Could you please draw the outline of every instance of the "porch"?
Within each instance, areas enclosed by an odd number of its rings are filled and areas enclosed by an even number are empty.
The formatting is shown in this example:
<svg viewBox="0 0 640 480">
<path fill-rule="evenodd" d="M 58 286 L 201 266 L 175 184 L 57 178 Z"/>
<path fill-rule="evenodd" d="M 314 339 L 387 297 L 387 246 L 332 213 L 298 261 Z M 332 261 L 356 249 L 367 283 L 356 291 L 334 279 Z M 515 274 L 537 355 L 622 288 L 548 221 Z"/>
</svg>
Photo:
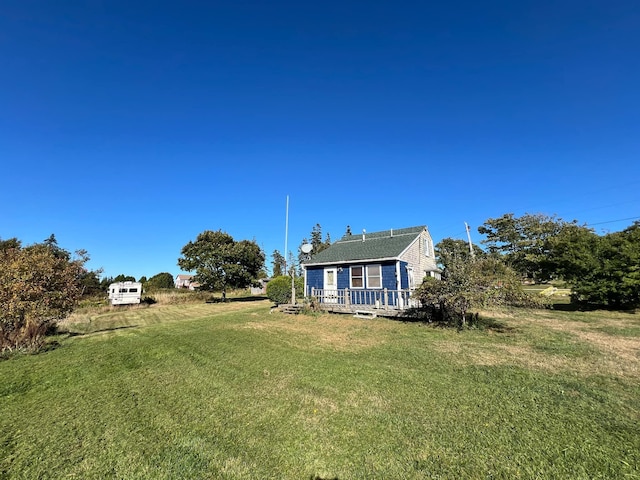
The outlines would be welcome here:
<svg viewBox="0 0 640 480">
<path fill-rule="evenodd" d="M 312 287 L 309 292 L 309 296 L 315 300 L 319 308 L 325 311 L 335 313 L 345 313 L 370 312 L 382 316 L 400 316 L 408 309 L 417 306 L 416 300 L 411 299 L 411 290 L 367 289 L 317 289 Z"/>
</svg>

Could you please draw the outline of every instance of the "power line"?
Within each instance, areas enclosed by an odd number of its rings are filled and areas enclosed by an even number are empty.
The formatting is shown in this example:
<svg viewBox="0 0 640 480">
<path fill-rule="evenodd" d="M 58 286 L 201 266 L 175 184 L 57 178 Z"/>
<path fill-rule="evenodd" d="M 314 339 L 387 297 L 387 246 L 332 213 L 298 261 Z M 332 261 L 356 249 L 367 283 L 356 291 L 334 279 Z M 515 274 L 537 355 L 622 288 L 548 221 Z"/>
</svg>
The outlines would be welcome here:
<svg viewBox="0 0 640 480">
<path fill-rule="evenodd" d="M 606 221 L 588 224 L 587 225 L 587 226 L 591 226 L 604 224 L 613 223 L 630 220 L 640 219 L 640 216 L 635 216 L 637 217 L 630 217 L 622 219 Z"/>
<path fill-rule="evenodd" d="M 629 217 L 620 219 L 604 221 L 600 222 L 584 224 L 586 226 L 593 226 L 612 223 L 620 222 L 624 221 L 640 219 L 640 216 L 635 216 L 633 217 Z M 441 237 L 443 238 L 456 238 L 463 239 L 468 233 L 467 229 L 463 232 L 459 231 L 455 234 L 447 234 Z M 451 232 L 454 229 L 450 229 L 447 233 Z"/>
<path fill-rule="evenodd" d="M 553 210 L 558 208 L 558 206 L 575 201 L 573 196 L 561 195 L 554 197 L 548 197 L 543 200 L 544 203 L 540 209 L 540 204 L 536 205 L 530 205 L 531 208 L 513 207 L 510 209 L 515 212 L 516 211 L 533 212 L 545 210 Z M 630 189 L 629 187 L 634 186 L 640 183 L 640 179 L 627 182 L 610 184 L 601 188 L 592 189 L 581 192 L 581 196 L 593 198 L 599 194 L 613 190 L 621 191 Z M 633 203 L 635 200 L 626 200 L 612 205 L 600 205 L 576 211 L 574 211 L 573 215 L 584 213 L 603 208 L 607 208 L 624 204 Z M 553 209 L 544 208 L 545 205 L 553 205 Z"/>
</svg>

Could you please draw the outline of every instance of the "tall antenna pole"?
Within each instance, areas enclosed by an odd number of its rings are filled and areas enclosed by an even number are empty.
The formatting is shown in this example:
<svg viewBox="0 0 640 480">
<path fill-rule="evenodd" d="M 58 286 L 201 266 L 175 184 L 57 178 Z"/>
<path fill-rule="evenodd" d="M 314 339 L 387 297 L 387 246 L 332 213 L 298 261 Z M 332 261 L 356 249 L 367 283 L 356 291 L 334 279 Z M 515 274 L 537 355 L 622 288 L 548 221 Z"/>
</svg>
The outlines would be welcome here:
<svg viewBox="0 0 640 480">
<path fill-rule="evenodd" d="M 286 209 L 285 230 L 285 234 L 284 259 L 284 273 L 286 276 L 287 272 L 287 258 L 288 252 L 287 254 L 288 244 L 288 227 L 289 205 L 289 197 L 287 194 L 286 199 Z"/>
<path fill-rule="evenodd" d="M 469 247 L 471 257 L 474 258 L 475 256 L 471 239 L 470 233 L 470 229 L 469 225 L 465 222 L 464 221 L 467 234 Z"/>
<path fill-rule="evenodd" d="M 287 194 L 286 209 L 285 234 L 285 276 L 287 273 L 287 265 L 286 261 L 288 245 L 288 227 L 289 205 L 289 197 Z M 295 263 L 292 258 L 291 281 L 291 304 L 294 305 L 296 304 L 295 293 L 295 267 L 294 269 Z"/>
</svg>

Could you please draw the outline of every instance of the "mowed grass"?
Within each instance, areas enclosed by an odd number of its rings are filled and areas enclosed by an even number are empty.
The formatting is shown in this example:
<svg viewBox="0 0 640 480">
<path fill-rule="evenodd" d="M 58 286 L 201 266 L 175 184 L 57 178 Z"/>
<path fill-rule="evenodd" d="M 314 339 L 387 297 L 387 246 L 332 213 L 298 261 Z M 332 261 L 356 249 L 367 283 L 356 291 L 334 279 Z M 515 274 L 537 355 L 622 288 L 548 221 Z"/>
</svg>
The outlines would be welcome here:
<svg viewBox="0 0 640 480">
<path fill-rule="evenodd" d="M 427 479 L 541 478 L 591 479 L 640 478 L 640 315 L 605 312 L 516 311 L 484 313 L 484 327 L 461 332 L 415 323 L 334 315 L 290 316 L 270 311 L 268 301 L 221 304 L 152 305 L 148 307 L 108 309 L 76 316 L 56 348 L 39 355 L 15 357 L 0 363 L 0 478 L 242 479 L 271 478 L 302 479 Z"/>
</svg>

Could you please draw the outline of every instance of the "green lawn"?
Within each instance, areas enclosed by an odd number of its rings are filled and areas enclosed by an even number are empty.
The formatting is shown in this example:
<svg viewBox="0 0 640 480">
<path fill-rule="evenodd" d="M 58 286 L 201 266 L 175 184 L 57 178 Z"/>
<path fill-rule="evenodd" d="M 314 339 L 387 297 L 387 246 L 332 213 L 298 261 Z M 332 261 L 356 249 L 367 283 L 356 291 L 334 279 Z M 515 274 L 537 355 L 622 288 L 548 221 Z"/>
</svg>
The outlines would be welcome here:
<svg viewBox="0 0 640 480">
<path fill-rule="evenodd" d="M 159 479 L 336 479 L 486 479 L 616 479 L 640 478 L 640 315 L 604 312 L 504 312 L 484 315 L 488 327 L 460 332 L 421 324 L 379 319 L 358 319 L 348 316 L 289 316 L 269 311 L 269 302 L 234 302 L 227 304 L 156 305 L 76 315 L 69 334 L 58 337 L 59 346 L 39 355 L 14 357 L 0 362 L 0 478 Z"/>
</svg>

